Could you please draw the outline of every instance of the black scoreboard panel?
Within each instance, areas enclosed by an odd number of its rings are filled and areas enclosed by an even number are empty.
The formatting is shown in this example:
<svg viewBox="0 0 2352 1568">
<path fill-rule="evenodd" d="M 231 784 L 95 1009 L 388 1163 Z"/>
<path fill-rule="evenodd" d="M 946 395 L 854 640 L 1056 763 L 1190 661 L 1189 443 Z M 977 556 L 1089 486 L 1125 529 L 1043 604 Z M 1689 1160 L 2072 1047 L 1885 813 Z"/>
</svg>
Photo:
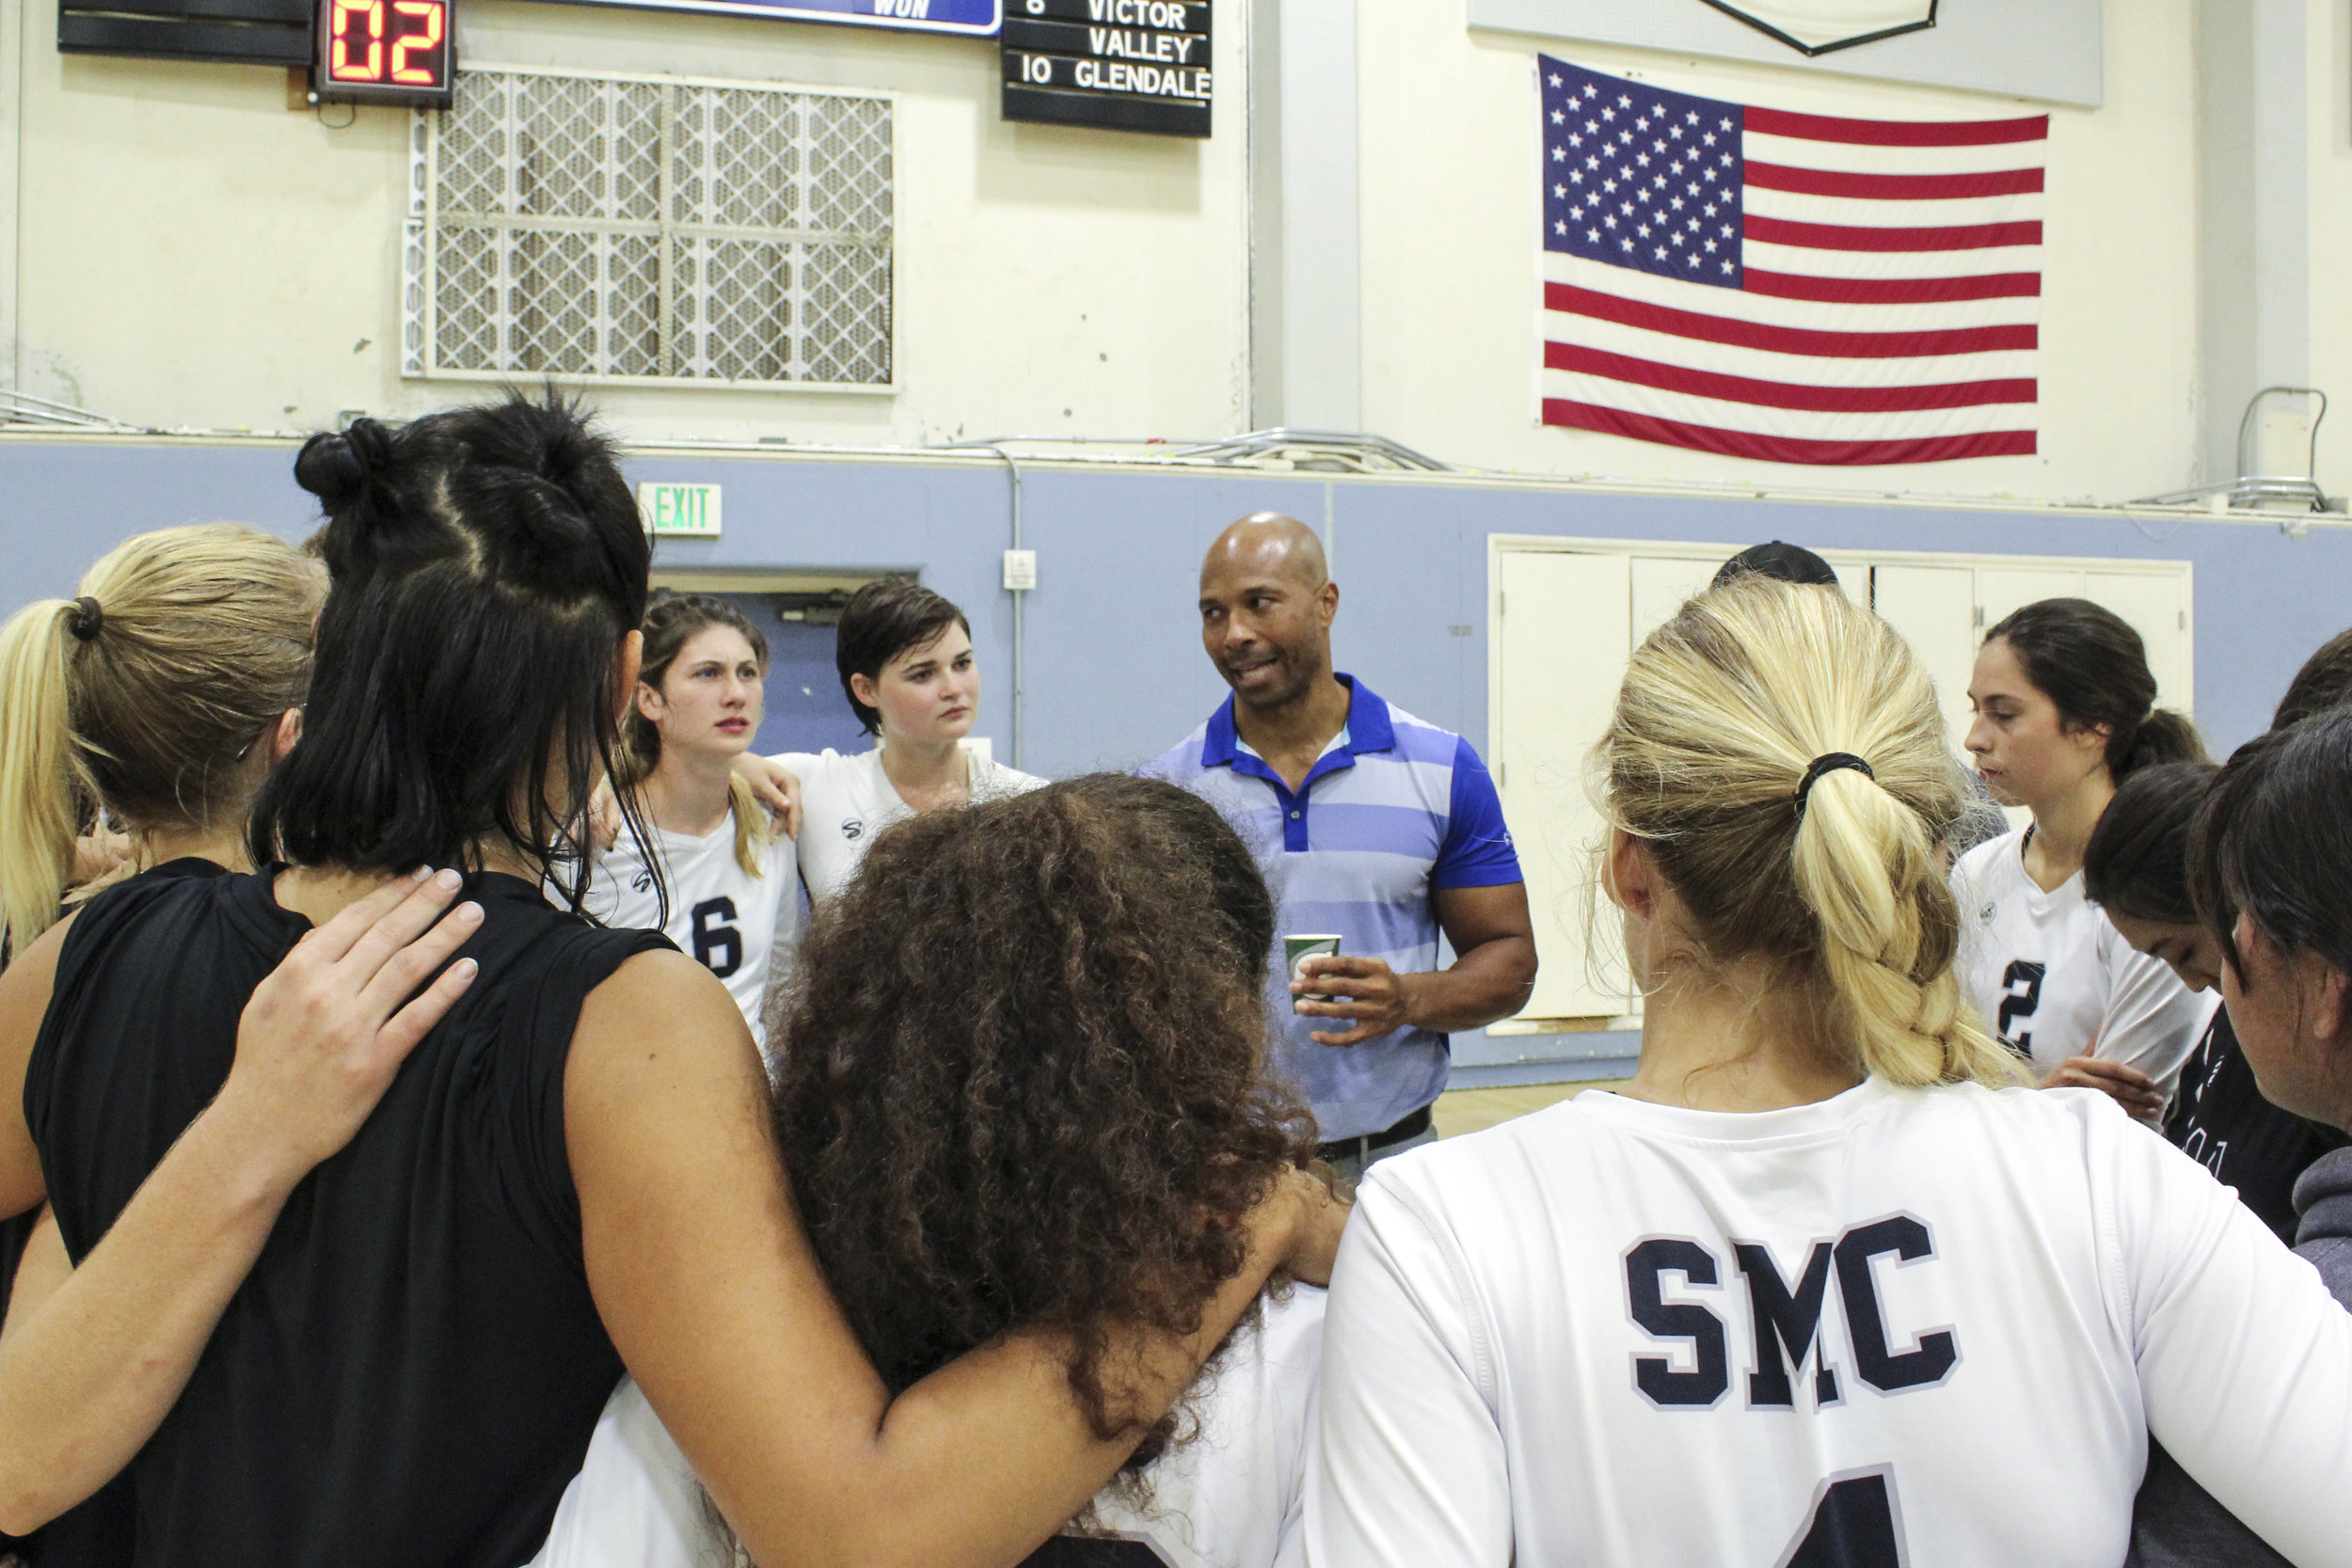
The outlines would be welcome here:
<svg viewBox="0 0 2352 1568">
<path fill-rule="evenodd" d="M 318 0 L 310 95 L 316 101 L 446 109 L 453 102 L 454 46 L 450 0 Z"/>
<path fill-rule="evenodd" d="M 1006 0 L 1002 40 L 1002 118 L 1205 138 L 1211 134 L 1211 7 L 1208 0 Z"/>
<path fill-rule="evenodd" d="M 296 66 L 310 63 L 313 0 L 61 0 L 58 24 L 59 52 Z"/>
</svg>

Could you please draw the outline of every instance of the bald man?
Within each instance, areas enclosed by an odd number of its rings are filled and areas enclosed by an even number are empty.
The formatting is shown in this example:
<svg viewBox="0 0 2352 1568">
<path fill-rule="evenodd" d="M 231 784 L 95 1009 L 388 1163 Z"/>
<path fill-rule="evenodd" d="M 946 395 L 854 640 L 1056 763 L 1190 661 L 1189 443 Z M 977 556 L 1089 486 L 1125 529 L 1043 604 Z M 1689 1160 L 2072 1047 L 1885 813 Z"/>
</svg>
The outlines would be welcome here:
<svg viewBox="0 0 2352 1568">
<path fill-rule="evenodd" d="M 1281 934 L 1339 936 L 1339 957 L 1307 958 L 1295 976 L 1275 951 L 1267 990 L 1274 1017 L 1272 1070 L 1308 1099 L 1319 1122 L 1324 1155 L 1345 1176 L 1434 1136 L 1428 1109 L 1447 1082 L 1449 1031 L 1477 1027 L 1516 1012 L 1531 993 L 1536 963 L 1523 879 L 1490 776 L 1467 740 L 1411 716 L 1331 665 L 1330 630 L 1341 598 L 1315 532 L 1290 516 L 1260 512 L 1232 524 L 1211 546 L 1200 570 L 1199 605 L 1205 650 L 1232 696 L 1183 743 L 1141 769 L 1191 789 L 1216 804 L 1251 847 L 1277 903 Z M 1438 968 L 1440 929 L 1458 956 L 1451 968 Z"/>
</svg>

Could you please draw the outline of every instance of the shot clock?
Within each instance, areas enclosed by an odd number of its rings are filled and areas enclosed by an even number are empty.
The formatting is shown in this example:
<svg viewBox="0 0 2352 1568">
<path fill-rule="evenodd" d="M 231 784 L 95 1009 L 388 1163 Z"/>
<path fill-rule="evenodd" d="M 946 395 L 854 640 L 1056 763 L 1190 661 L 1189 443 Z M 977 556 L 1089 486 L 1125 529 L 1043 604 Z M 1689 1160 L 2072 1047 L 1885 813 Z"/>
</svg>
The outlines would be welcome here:
<svg viewBox="0 0 2352 1568">
<path fill-rule="evenodd" d="M 318 0 L 310 93 L 320 102 L 389 104 L 418 107 L 447 107 L 453 101 L 455 62 L 453 0 Z"/>
</svg>

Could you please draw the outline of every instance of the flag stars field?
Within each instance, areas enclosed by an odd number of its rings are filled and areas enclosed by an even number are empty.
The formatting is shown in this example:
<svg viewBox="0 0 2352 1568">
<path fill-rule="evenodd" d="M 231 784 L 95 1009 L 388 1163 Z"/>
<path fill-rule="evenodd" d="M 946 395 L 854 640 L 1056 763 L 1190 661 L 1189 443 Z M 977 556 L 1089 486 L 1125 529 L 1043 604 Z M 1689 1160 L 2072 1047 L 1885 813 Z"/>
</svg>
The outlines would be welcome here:
<svg viewBox="0 0 2352 1568">
<path fill-rule="evenodd" d="M 1548 152 L 1563 168 L 1544 198 L 1543 421 L 1762 460 L 1815 464 L 1897 464 L 2035 451 L 2042 166 L 2048 117 L 1980 121 L 1867 121 L 1728 103 L 1650 87 L 1539 56 Z"/>
</svg>

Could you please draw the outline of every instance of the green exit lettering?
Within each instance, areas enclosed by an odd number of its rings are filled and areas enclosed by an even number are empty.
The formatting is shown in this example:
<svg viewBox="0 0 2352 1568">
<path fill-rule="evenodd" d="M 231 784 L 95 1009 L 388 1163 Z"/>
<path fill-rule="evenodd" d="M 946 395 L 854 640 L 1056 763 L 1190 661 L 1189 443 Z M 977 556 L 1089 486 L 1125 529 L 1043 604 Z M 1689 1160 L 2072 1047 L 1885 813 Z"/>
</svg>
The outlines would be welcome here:
<svg viewBox="0 0 2352 1568">
<path fill-rule="evenodd" d="M 721 535 L 721 488 L 718 484 L 646 483 L 638 485 L 638 499 L 646 532 L 655 536 L 716 538 Z"/>
</svg>

